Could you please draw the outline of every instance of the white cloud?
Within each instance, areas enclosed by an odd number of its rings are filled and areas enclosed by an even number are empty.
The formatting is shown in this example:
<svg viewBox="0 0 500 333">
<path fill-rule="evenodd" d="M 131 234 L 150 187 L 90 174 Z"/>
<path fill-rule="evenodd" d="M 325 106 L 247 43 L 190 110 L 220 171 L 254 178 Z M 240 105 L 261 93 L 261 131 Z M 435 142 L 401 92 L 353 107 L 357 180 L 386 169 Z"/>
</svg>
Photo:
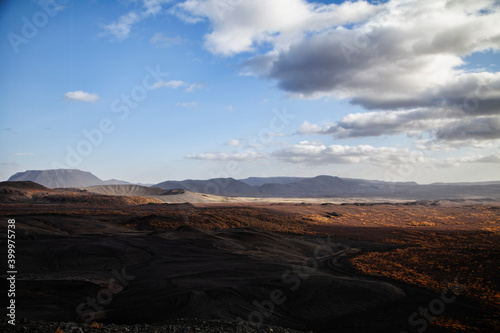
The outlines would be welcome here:
<svg viewBox="0 0 500 333">
<path fill-rule="evenodd" d="M 408 148 L 383 147 L 377 147 L 370 145 L 326 145 L 320 142 L 302 141 L 296 144 L 283 146 L 279 149 L 269 152 L 260 152 L 254 149 L 249 149 L 245 151 L 229 153 L 219 152 L 210 152 L 190 155 L 185 158 L 208 161 L 264 161 L 268 163 L 275 161 L 304 168 L 324 167 L 330 165 L 363 165 L 367 167 L 376 167 L 382 170 L 394 180 L 395 175 L 407 180 L 408 172 L 416 172 L 420 173 L 424 170 L 434 170 L 445 168 L 455 168 L 467 164 L 479 163 L 500 166 L 500 152 L 495 152 L 484 155 L 470 155 L 455 157 L 444 157 L 438 158 L 427 151 L 415 151 Z M 232 140 L 225 144 L 233 146 L 242 146 L 238 140 Z"/>
<path fill-rule="evenodd" d="M 421 140 L 417 143 L 421 149 L 444 150 L 448 148 L 457 148 L 467 146 L 482 148 L 486 147 L 500 139 L 500 117 L 492 115 L 475 115 L 459 109 L 437 108 L 421 108 L 399 111 L 379 111 L 349 114 L 338 121 L 325 126 L 305 122 L 297 129 L 296 134 L 309 135 L 313 134 L 324 135 L 331 135 L 336 138 L 340 139 L 405 134 L 409 137 L 420 137 L 424 135 L 429 136 L 429 140 Z"/>
<path fill-rule="evenodd" d="M 434 162 L 436 167 L 458 167 L 463 164 L 476 163 L 498 164 L 500 167 L 500 152 L 496 152 L 485 156 L 483 155 L 474 155 L 458 157 L 454 157 L 446 158 L 442 160 Z"/>
<path fill-rule="evenodd" d="M 80 90 L 78 91 L 69 92 L 65 93 L 65 99 L 69 101 L 90 102 L 94 103 L 98 101 L 99 99 L 98 95 L 96 94 L 88 93 Z"/>
<path fill-rule="evenodd" d="M 160 81 L 156 82 L 153 86 L 153 89 L 157 89 L 163 87 L 176 89 L 180 87 L 183 87 L 188 85 L 187 83 L 179 80 L 173 80 L 171 81 Z"/>
<path fill-rule="evenodd" d="M 223 153 L 219 152 L 217 153 L 210 153 L 194 154 L 186 156 L 189 159 L 201 160 L 220 161 L 249 161 L 267 158 L 265 154 L 254 151 L 246 151 L 248 152 L 236 153 Z"/>
<path fill-rule="evenodd" d="M 297 129 L 297 134 L 328 134 L 338 138 L 344 138 L 365 137 L 385 135 L 394 135 L 402 133 L 413 134 L 418 134 L 419 132 L 431 129 L 437 130 L 467 116 L 464 112 L 458 112 L 444 108 L 437 109 L 423 108 L 417 109 L 398 111 L 380 111 L 349 114 L 337 122 L 322 127 L 318 125 L 305 122 Z"/>
<path fill-rule="evenodd" d="M 407 148 L 383 147 L 376 147 L 369 145 L 360 145 L 356 146 L 342 145 L 332 145 L 328 146 L 317 142 L 302 141 L 297 144 L 288 146 L 282 149 L 272 152 L 272 156 L 284 162 L 295 164 L 318 165 L 347 164 L 364 164 L 376 166 L 390 172 L 398 172 L 398 170 L 410 169 L 415 170 L 421 167 L 430 169 L 441 168 L 457 167 L 465 163 L 477 163 L 500 164 L 500 153 L 496 152 L 488 155 L 473 155 L 458 157 L 451 157 L 439 159 L 430 155 L 423 151 L 413 151 Z"/>
<path fill-rule="evenodd" d="M 126 39 L 129 35 L 131 30 L 131 26 L 136 23 L 140 21 L 140 16 L 136 13 L 132 11 L 125 15 L 123 15 L 116 21 L 105 26 L 104 25 L 104 30 L 108 33 L 112 35 L 119 40 Z"/>
<path fill-rule="evenodd" d="M 326 128 L 322 128 L 322 127 L 316 124 L 308 123 L 310 122 L 306 121 L 297 129 L 297 134 L 327 134 L 331 126 L 327 126 Z"/>
<path fill-rule="evenodd" d="M 350 115 L 335 123 L 324 127 L 306 122 L 297 131 L 303 134 L 330 134 L 338 138 L 390 135 L 404 133 L 416 137 L 427 131 L 436 140 L 458 146 L 496 139 L 497 127 L 486 126 L 485 122 L 496 123 L 500 112 L 500 73 L 479 69 L 471 70 L 466 68 L 466 56 L 481 52 L 500 52 L 500 2 L 493 0 L 448 1 L 444 0 L 395 0 L 374 4 L 361 1 L 327 5 L 299 0 L 188 0 L 174 6 L 174 13 L 194 22 L 208 20 L 212 30 L 205 35 L 205 47 L 213 53 L 228 56 L 243 52 L 255 52 L 254 56 L 242 64 L 242 72 L 275 81 L 279 88 L 294 97 L 305 98 L 333 97 L 348 100 L 367 109 L 380 111 Z M 477 117 L 483 120 L 471 120 Z"/>
<path fill-rule="evenodd" d="M 254 0 L 250 1 L 236 0 L 188 0 L 175 6 L 172 12 L 189 23 L 196 23 L 205 19 L 209 20 L 212 26 L 213 31 L 205 36 L 205 47 L 213 53 L 226 55 L 255 50 L 256 46 L 266 43 L 270 43 L 279 48 L 286 48 L 291 42 L 300 40 L 308 32 L 320 31 L 339 24 L 354 23 L 366 18 L 377 8 L 364 1 L 337 5 L 333 4 L 327 5 L 316 3 L 309 3 L 303 0 Z"/>
<path fill-rule="evenodd" d="M 275 151 L 272 155 L 280 160 L 291 163 L 320 164 L 318 165 L 335 164 L 354 164 L 365 163 L 384 167 L 392 165 L 409 164 L 429 162 L 430 160 L 421 152 L 410 151 L 409 149 L 404 149 L 389 147 L 374 147 L 370 145 L 349 146 L 347 145 L 332 145 L 328 146 L 317 142 L 301 141 L 300 143 Z"/>
<path fill-rule="evenodd" d="M 163 87 L 165 88 L 178 89 L 176 88 L 186 87 L 185 92 L 192 92 L 198 89 L 204 89 L 206 88 L 206 84 L 202 83 L 189 83 L 179 80 L 173 80 L 169 81 L 159 81 L 154 84 L 152 88 L 153 89 L 158 89 Z"/>
<path fill-rule="evenodd" d="M 143 13 L 144 16 L 154 15 L 159 14 L 162 9 L 162 4 L 168 3 L 172 0 L 143 0 L 143 5 L 145 9 Z"/>
<path fill-rule="evenodd" d="M 227 145 L 235 147 L 240 146 L 241 144 L 240 140 L 236 139 L 233 139 L 226 142 Z"/>
<path fill-rule="evenodd" d="M 500 152 L 496 152 L 498 153 L 491 154 L 487 156 L 482 156 L 471 162 L 486 163 L 493 163 L 500 164 Z"/>
<path fill-rule="evenodd" d="M 206 88 L 206 84 L 202 83 L 193 83 L 188 86 L 185 91 L 187 92 L 191 92 L 198 89 L 204 89 Z"/>
<path fill-rule="evenodd" d="M 172 0 L 142 0 L 142 8 L 139 10 L 133 10 L 126 14 L 121 16 L 115 21 L 103 27 L 104 33 L 101 35 L 111 35 L 119 40 L 123 40 L 129 37 L 131 30 L 133 25 L 141 21 L 142 19 L 159 14 L 162 9 L 162 5 L 171 1 Z"/>
<path fill-rule="evenodd" d="M 333 145 L 327 146 L 318 142 L 301 141 L 297 144 L 287 146 L 269 153 L 258 152 L 254 150 L 250 150 L 239 153 L 225 153 L 219 152 L 188 155 L 188 158 L 193 159 L 218 161 L 237 160 L 276 159 L 289 163 L 318 165 L 337 164 L 353 164 L 364 163 L 384 167 L 394 165 L 422 163 L 427 163 L 434 162 L 434 159 L 428 157 L 422 152 L 416 152 L 405 149 L 389 147 L 374 147 L 370 145 L 349 146 L 347 145 Z"/>
</svg>

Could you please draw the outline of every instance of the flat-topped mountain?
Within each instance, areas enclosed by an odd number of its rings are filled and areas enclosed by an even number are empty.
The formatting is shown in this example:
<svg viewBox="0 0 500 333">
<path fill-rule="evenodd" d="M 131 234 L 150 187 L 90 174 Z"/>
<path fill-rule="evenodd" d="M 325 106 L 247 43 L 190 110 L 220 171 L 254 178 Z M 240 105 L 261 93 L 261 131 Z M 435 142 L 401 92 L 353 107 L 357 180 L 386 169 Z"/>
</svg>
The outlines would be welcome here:
<svg viewBox="0 0 500 333">
<path fill-rule="evenodd" d="M 129 184 L 126 182 L 114 179 L 112 180 L 104 181 L 89 172 L 82 171 L 77 169 L 54 169 L 50 170 L 28 170 L 23 172 L 19 172 L 10 177 L 7 181 L 31 181 L 49 188 L 76 188 L 100 185 Z"/>
</svg>

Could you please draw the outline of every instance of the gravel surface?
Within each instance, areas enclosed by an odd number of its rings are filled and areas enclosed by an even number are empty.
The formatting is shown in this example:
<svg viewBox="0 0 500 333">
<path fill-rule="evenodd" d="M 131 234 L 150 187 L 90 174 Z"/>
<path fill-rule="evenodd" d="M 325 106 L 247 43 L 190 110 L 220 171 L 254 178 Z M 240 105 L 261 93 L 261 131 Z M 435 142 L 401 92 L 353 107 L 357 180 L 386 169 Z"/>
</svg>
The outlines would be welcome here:
<svg viewBox="0 0 500 333">
<path fill-rule="evenodd" d="M 87 324 L 83 324 L 79 330 L 75 325 L 72 329 L 63 323 L 36 322 L 23 320 L 16 322 L 15 326 L 8 324 L 6 319 L 0 323 L 0 332 L 59 333 L 75 333 L 79 332 L 90 333 L 102 333 L 106 332 L 113 333 L 122 333 L 126 332 L 135 333 L 161 333 L 165 332 L 186 333 L 206 332 L 210 333 L 221 332 L 260 333 L 300 333 L 301 331 L 294 330 L 271 325 L 261 325 L 258 327 L 247 322 L 236 321 L 214 320 L 184 319 L 158 324 L 144 324 L 122 325 L 95 323 L 91 325 Z"/>
</svg>

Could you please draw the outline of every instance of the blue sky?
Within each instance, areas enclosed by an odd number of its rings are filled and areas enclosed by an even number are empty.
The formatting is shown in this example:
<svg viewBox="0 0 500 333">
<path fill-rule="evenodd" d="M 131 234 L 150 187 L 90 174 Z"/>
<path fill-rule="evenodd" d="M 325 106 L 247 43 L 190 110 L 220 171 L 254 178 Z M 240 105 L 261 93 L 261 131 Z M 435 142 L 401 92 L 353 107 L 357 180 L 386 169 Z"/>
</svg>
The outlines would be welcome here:
<svg viewBox="0 0 500 333">
<path fill-rule="evenodd" d="M 0 139 L 0 180 L 27 169 L 77 168 L 91 172 L 103 179 L 116 178 L 136 182 L 155 183 L 169 179 L 264 176 L 312 176 L 323 174 L 393 181 L 444 182 L 497 180 L 500 169 L 500 56 L 499 4 L 494 1 L 458 1 L 317 2 L 300 0 L 195 0 L 177 1 L 155 0 L 89 1 L 50 0 L 30 1 L 4 1 L 0 8 Z"/>
</svg>

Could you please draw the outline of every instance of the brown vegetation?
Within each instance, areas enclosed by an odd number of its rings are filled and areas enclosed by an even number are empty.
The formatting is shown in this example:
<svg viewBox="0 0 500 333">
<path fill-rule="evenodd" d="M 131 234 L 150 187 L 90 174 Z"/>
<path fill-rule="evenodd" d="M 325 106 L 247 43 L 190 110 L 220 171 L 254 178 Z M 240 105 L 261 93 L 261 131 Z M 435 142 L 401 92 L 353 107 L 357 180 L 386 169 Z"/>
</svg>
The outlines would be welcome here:
<svg viewBox="0 0 500 333">
<path fill-rule="evenodd" d="M 60 191 L 38 189 L 31 192 L 32 202 L 23 204 L 0 204 L 0 214 L 6 216 L 37 214 L 59 214 L 69 216 L 90 216 L 97 220 L 115 222 L 127 227 L 139 230 L 171 230 L 187 225 L 197 228 L 210 230 L 248 227 L 278 232 L 301 234 L 327 234 L 359 241 L 367 241 L 394 245 L 397 249 L 391 250 L 363 252 L 349 259 L 350 266 L 359 273 L 385 278 L 409 285 L 425 288 L 438 294 L 445 285 L 445 281 L 457 281 L 466 288 L 460 298 L 470 300 L 491 314 L 482 318 L 452 318 L 444 314 L 432 324 L 450 332 L 473 331 L 486 327 L 490 329 L 500 326 L 500 317 L 494 313 L 500 313 L 500 218 L 500 207 L 492 203 L 457 202 L 390 204 L 348 204 L 344 205 L 328 204 L 257 203 L 237 204 L 157 204 L 153 199 L 137 197 L 115 197 L 71 191 L 64 193 Z M 8 191 L 29 191 L 18 187 Z"/>
</svg>

